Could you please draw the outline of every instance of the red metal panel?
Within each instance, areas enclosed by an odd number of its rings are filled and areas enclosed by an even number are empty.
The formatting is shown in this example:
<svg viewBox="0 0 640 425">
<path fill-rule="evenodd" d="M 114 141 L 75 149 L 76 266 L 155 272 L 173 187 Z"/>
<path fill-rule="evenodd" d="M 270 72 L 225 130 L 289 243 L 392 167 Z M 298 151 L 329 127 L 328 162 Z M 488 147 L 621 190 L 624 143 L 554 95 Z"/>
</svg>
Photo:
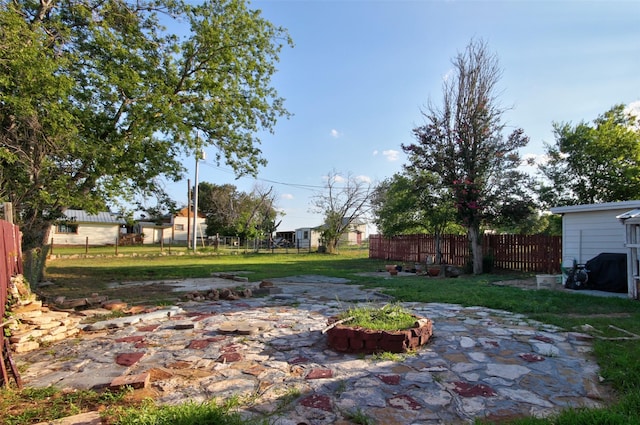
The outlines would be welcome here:
<svg viewBox="0 0 640 425">
<path fill-rule="evenodd" d="M 0 263 L 2 267 L 0 271 L 0 321 L 4 321 L 5 311 L 5 306 L 8 300 L 8 288 L 11 277 L 22 274 L 23 270 L 21 246 L 21 235 L 18 226 L 0 219 Z M 5 340 L 4 335 L 4 329 L 0 327 L 0 361 L 2 374 L 0 384 L 8 385 L 9 379 L 5 361 L 8 360 L 17 382 L 20 387 L 20 380 L 14 366 L 11 361 L 10 353 L 8 351 L 8 345 Z"/>
</svg>

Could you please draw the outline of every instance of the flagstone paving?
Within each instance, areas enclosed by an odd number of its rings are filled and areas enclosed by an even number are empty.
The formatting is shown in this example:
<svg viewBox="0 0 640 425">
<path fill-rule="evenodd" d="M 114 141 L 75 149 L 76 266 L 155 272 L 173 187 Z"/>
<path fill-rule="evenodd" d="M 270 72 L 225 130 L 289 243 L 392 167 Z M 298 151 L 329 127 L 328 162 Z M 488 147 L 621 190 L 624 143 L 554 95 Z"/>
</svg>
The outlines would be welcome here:
<svg viewBox="0 0 640 425">
<path fill-rule="evenodd" d="M 428 344 L 411 355 L 398 359 L 377 360 L 372 356 L 338 353 L 328 348 L 323 331 L 329 318 L 358 302 L 381 305 L 390 301 L 386 297 L 334 279 L 305 276 L 272 281 L 283 292 L 266 297 L 226 301 L 190 302 L 126 320 L 100 322 L 84 328 L 78 338 L 61 342 L 42 350 L 16 355 L 25 385 L 35 387 L 54 385 L 61 388 L 101 388 L 128 385 L 143 387 L 160 403 L 176 404 L 187 401 L 201 401 L 239 396 L 248 402 L 243 412 L 249 415 L 269 415 L 273 425 L 301 425 L 348 424 L 347 415 L 355 413 L 366 415 L 378 424 L 445 424 L 468 423 L 479 417 L 497 421 L 520 416 L 550 416 L 566 408 L 599 407 L 607 402 L 607 391 L 599 382 L 599 369 L 591 355 L 591 341 L 588 335 L 566 331 L 528 319 L 523 315 L 485 308 L 436 303 L 402 303 L 417 315 L 433 320 L 434 335 Z"/>
</svg>

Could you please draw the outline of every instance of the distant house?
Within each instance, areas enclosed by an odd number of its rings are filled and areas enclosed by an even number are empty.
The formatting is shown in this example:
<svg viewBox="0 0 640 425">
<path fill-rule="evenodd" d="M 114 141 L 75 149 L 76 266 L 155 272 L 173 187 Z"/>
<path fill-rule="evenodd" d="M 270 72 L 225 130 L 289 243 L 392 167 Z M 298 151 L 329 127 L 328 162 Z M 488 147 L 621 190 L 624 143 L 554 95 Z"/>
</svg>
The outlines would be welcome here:
<svg viewBox="0 0 640 425">
<path fill-rule="evenodd" d="M 126 225 L 126 221 L 109 212 L 100 212 L 96 214 L 90 214 L 83 210 L 67 209 L 64 213 L 64 217 L 58 220 L 51 226 L 50 235 L 52 242 L 58 245 L 101 245 L 116 244 L 122 229 Z"/>
<path fill-rule="evenodd" d="M 359 221 L 355 221 L 357 222 L 352 223 L 348 231 L 342 236 L 344 237 L 340 240 L 348 245 L 361 245 L 364 240 L 368 238 L 368 227 L 366 223 Z"/>
<path fill-rule="evenodd" d="M 300 248 L 309 249 L 319 248 L 320 242 L 320 237 L 323 229 L 327 226 L 323 224 L 314 228 L 300 228 L 295 230 L 296 247 Z M 351 224 L 349 228 L 342 236 L 339 243 L 347 245 L 360 245 L 368 236 L 367 230 L 368 228 L 366 223 L 358 221 Z"/>
<path fill-rule="evenodd" d="M 138 221 L 136 227 L 136 232 L 142 235 L 143 244 L 148 244 L 171 243 L 171 232 L 172 226 L 168 223 L 159 224 L 154 222 Z"/>
<path fill-rule="evenodd" d="M 193 231 L 194 221 L 193 210 L 190 211 L 189 208 L 185 207 L 172 217 L 170 223 L 171 231 L 170 237 L 172 241 L 186 244 L 189 239 L 193 236 Z M 198 217 L 196 221 L 196 238 L 200 240 L 206 237 L 205 231 L 206 229 L 206 216 L 198 212 Z"/>
<path fill-rule="evenodd" d="M 306 227 L 304 228 L 299 228 L 295 230 L 295 247 L 301 249 L 317 249 L 320 244 L 320 231 L 316 228 Z"/>
</svg>

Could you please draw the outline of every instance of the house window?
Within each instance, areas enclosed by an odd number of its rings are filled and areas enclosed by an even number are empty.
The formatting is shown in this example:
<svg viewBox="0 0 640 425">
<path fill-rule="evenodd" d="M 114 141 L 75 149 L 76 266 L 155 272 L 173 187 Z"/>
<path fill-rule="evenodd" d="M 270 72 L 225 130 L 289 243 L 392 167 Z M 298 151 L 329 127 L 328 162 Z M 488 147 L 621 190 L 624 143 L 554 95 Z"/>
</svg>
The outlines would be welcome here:
<svg viewBox="0 0 640 425">
<path fill-rule="evenodd" d="M 309 239 L 309 233 L 308 231 L 304 231 L 303 234 L 303 239 Z"/>
<path fill-rule="evenodd" d="M 175 224 L 174 227 L 176 231 L 183 231 L 184 229 L 184 225 L 182 224 Z"/>
<path fill-rule="evenodd" d="M 78 225 L 74 224 L 58 224 L 56 227 L 56 233 L 61 234 L 77 234 L 78 232 Z"/>
</svg>

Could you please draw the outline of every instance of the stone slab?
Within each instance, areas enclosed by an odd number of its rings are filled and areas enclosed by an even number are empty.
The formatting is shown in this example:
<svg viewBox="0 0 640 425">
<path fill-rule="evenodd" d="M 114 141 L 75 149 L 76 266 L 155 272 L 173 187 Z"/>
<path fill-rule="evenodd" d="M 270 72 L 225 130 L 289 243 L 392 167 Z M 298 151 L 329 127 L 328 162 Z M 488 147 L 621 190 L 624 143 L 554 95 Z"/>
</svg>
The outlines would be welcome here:
<svg viewBox="0 0 640 425">
<path fill-rule="evenodd" d="M 173 306 L 174 307 L 136 315 L 129 316 L 102 321 L 87 325 L 78 325 L 85 331 L 93 331 L 118 328 L 122 328 L 136 324 L 140 322 L 143 322 L 155 320 L 167 319 L 183 312 L 182 308 Z"/>
<path fill-rule="evenodd" d="M 45 422 L 41 422 L 35 425 L 101 425 L 102 421 L 99 412 L 87 412 L 80 414 L 76 415 L 65 418 Z"/>
<path fill-rule="evenodd" d="M 110 389 L 115 390 L 122 389 L 126 387 L 131 387 L 137 389 L 146 388 L 150 382 L 150 378 L 151 374 L 148 372 L 134 375 L 125 375 L 118 377 L 113 380 L 109 386 Z"/>
</svg>

